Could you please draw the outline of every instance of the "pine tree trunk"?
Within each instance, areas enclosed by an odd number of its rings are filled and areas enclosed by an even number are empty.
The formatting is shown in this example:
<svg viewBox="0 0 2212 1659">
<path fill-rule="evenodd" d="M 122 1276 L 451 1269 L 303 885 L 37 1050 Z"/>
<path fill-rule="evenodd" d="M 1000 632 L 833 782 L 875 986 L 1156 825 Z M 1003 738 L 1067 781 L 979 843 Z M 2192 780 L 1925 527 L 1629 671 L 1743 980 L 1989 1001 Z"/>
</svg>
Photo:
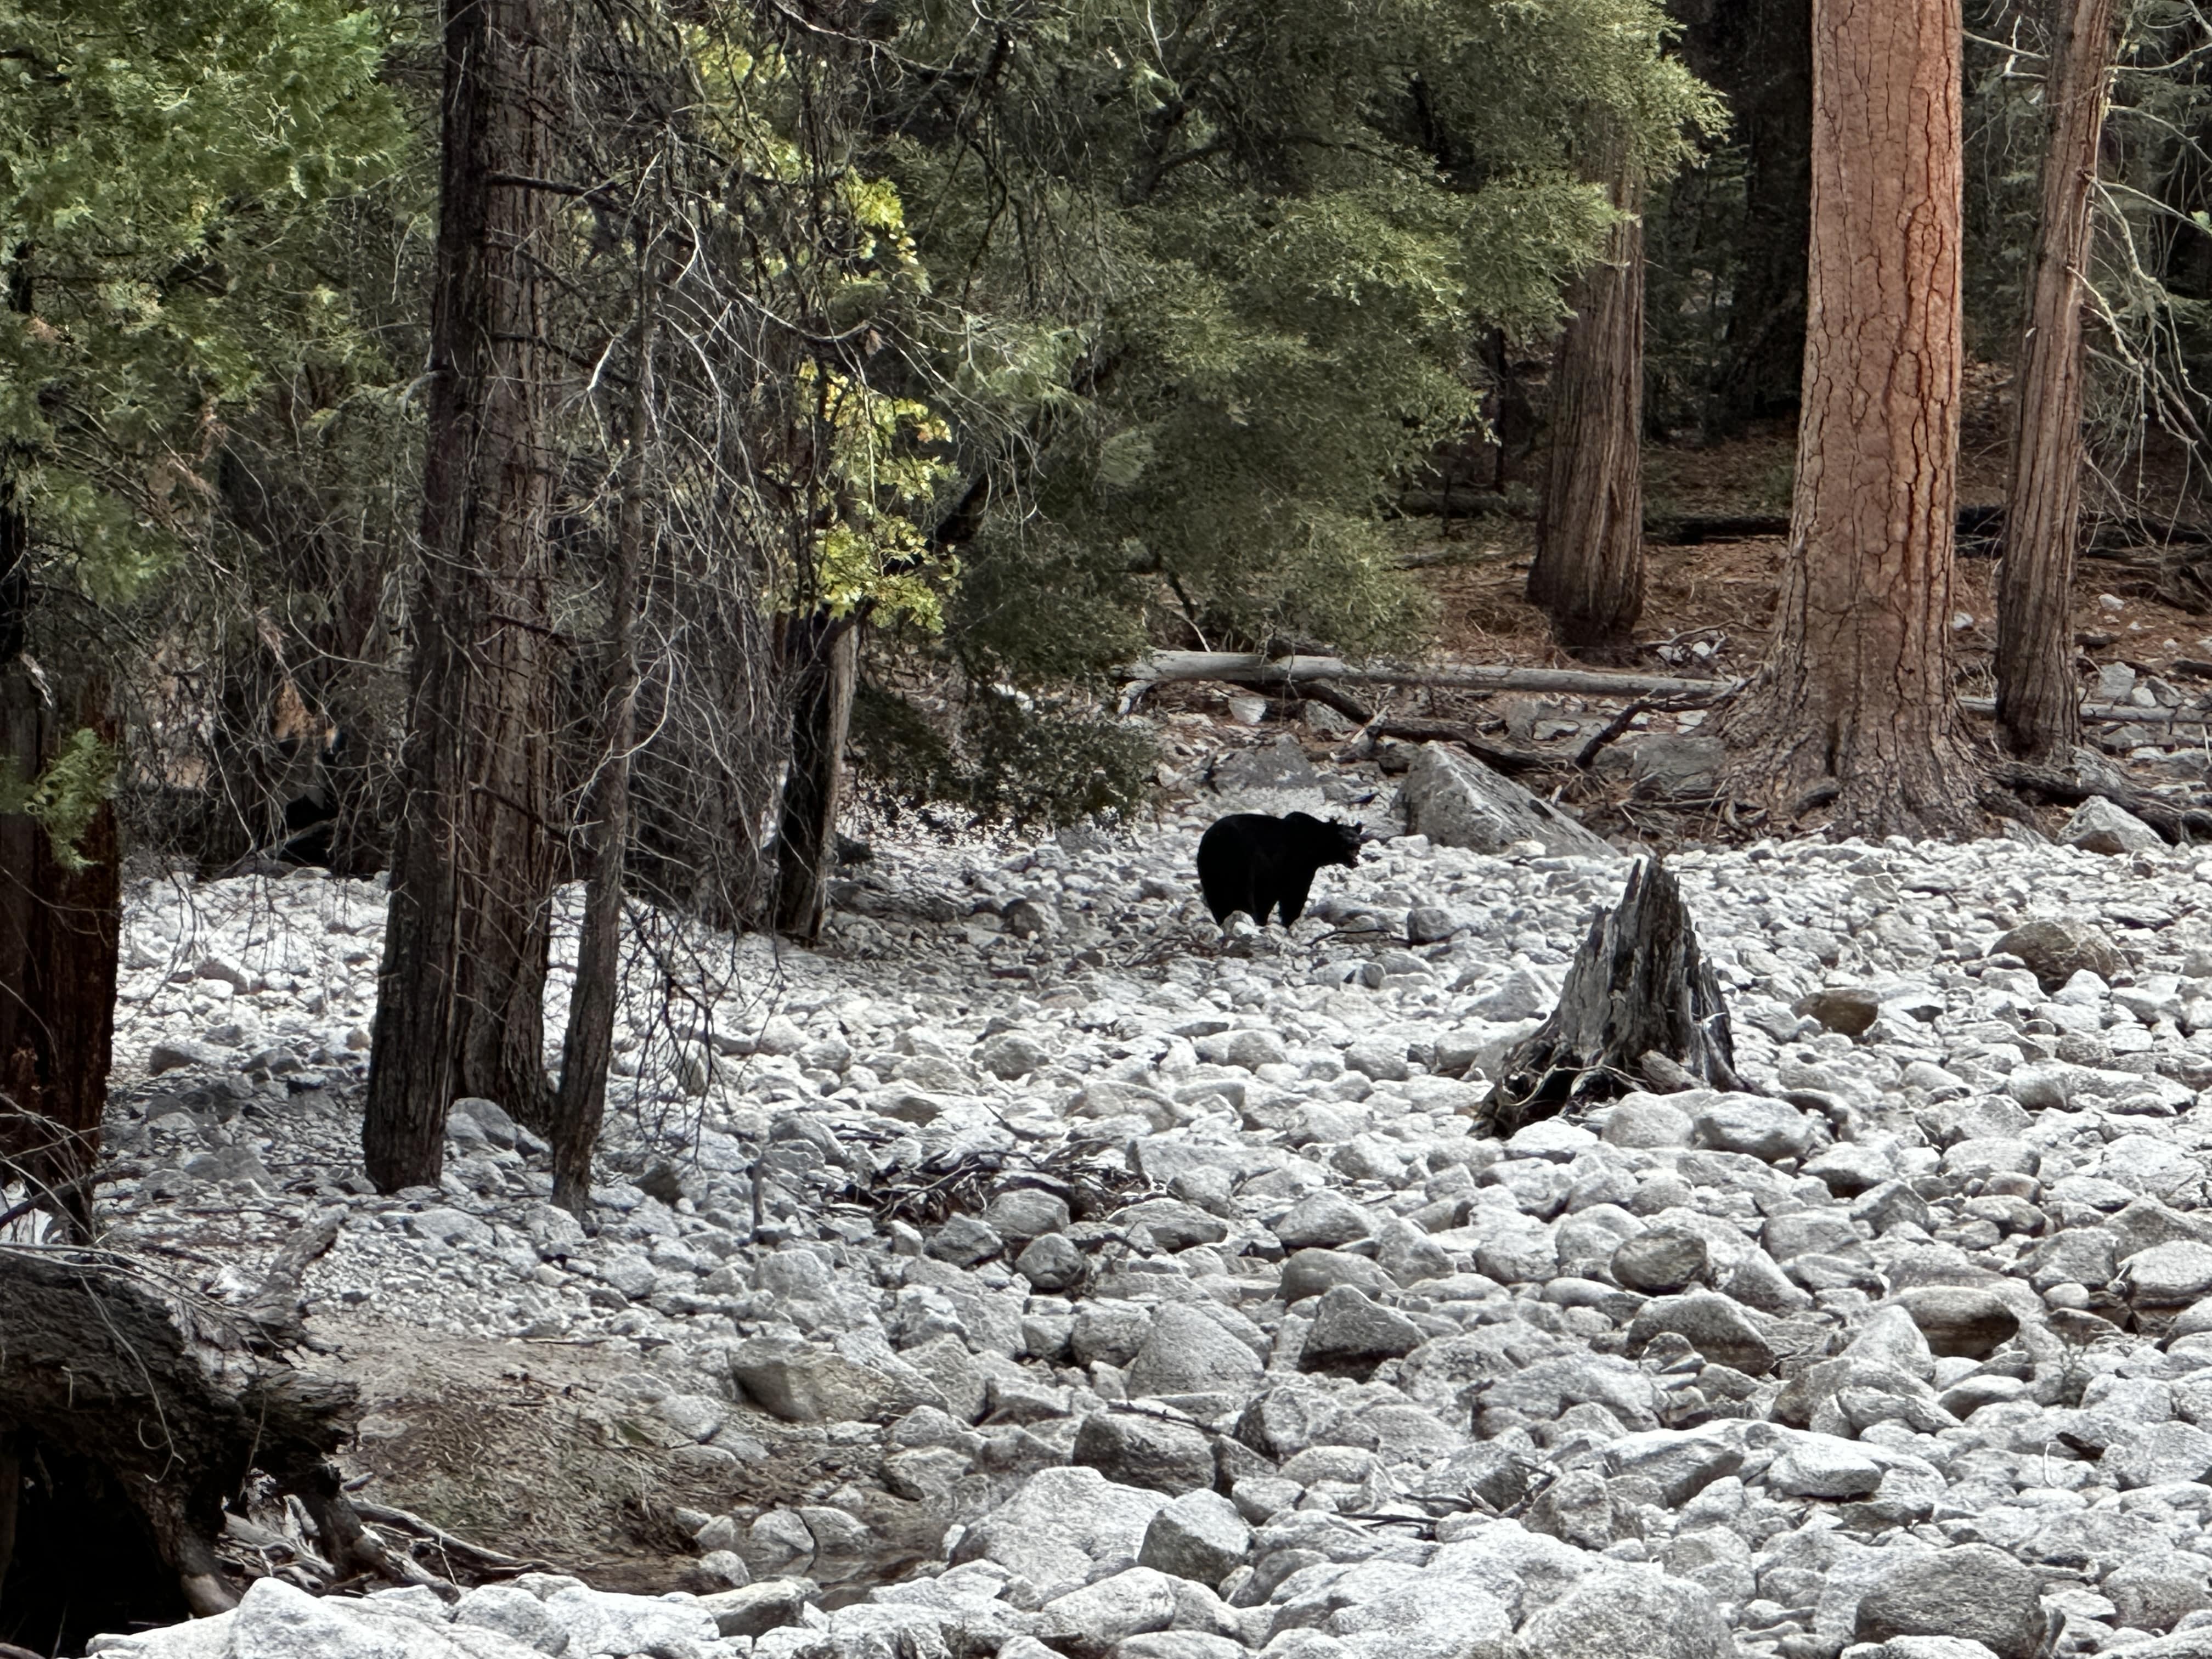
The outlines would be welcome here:
<svg viewBox="0 0 2212 1659">
<path fill-rule="evenodd" d="M 1644 599 L 1640 435 L 1641 432 L 1644 274 L 1640 184 L 1632 177 L 1624 143 L 1616 138 L 1605 143 L 1598 169 L 1621 216 L 1610 231 L 1602 258 L 1576 283 L 1573 313 L 1560 338 L 1551 377 L 1549 457 L 1537 515 L 1537 549 L 1528 582 L 1528 599 L 1548 615 L 1556 642 L 1573 655 L 1592 660 L 1618 659 L 1629 653 Z"/>
<path fill-rule="evenodd" d="M 90 1174 L 97 1159 L 110 1065 L 120 938 L 119 845 L 114 808 L 104 803 L 73 847 L 80 869 L 57 860 L 47 829 L 27 814 L 0 812 L 0 1158 L 10 1179 L 27 1180 L 53 1194 L 52 1210 L 77 1237 L 90 1237 Z M 111 742 L 115 733 L 100 685 L 86 683 L 71 692 L 44 683 L 25 655 L 31 594 L 28 525 L 9 482 L 0 479 L 0 772 L 24 783 L 35 780 L 75 732 L 90 727 Z"/>
<path fill-rule="evenodd" d="M 551 1097 L 544 1072 L 542 1006 L 558 850 L 553 787 L 555 651 L 549 613 L 550 462 L 544 446 L 553 374 L 545 312 L 556 198 L 529 182 L 560 176 L 551 118 L 561 85 L 560 6 L 552 0 L 449 0 L 445 27 L 446 77 L 421 575 L 415 592 L 406 797 L 395 848 L 364 1133 L 368 1174 L 382 1191 L 437 1180 L 446 1111 L 458 1095 L 488 1097 L 532 1127 L 547 1125 Z"/>
<path fill-rule="evenodd" d="M 857 671 L 858 624 L 852 619 L 835 619 L 819 613 L 787 624 L 784 657 L 794 686 L 791 751 L 780 820 L 775 924 L 779 931 L 811 940 L 818 935 L 826 911 L 828 882 L 834 868 L 836 817 L 842 793 L 845 746 Z"/>
<path fill-rule="evenodd" d="M 2096 174 L 2114 20 L 2114 0 L 2052 0 L 2051 52 L 2045 77 L 2047 130 L 2042 177 L 2042 210 L 2035 238 L 2017 377 L 2014 439 L 1998 597 L 1997 724 L 2007 749 L 2024 760 L 2065 762 L 2081 739 L 2080 694 L 2074 672 L 2071 608 L 2083 463 L 2081 427 L 2083 361 L 2081 284 L 2090 252 L 2089 193 Z"/>
<path fill-rule="evenodd" d="M 564 1036 L 562 1069 L 550 1127 L 554 1180 L 552 1201 L 581 1218 L 589 1204 L 592 1156 L 602 1125 L 621 983 L 621 919 L 630 817 L 630 754 L 634 745 L 638 677 L 635 645 L 636 597 L 646 544 L 644 466 L 652 405 L 653 295 L 649 279 L 640 283 L 639 344 L 624 489 L 609 589 L 609 656 L 601 755 L 588 796 L 588 874 L 574 986 Z"/>
<path fill-rule="evenodd" d="M 1835 834 L 1954 833 L 1976 823 L 1974 771 L 1956 728 L 1949 630 L 1960 360 L 1960 19 L 1958 0 L 1815 0 L 1810 306 L 1790 541 L 1772 640 L 1762 670 L 1725 718 L 1737 793 L 1769 808 L 1775 829 L 1816 805 L 1832 804 L 1828 826 Z"/>
</svg>

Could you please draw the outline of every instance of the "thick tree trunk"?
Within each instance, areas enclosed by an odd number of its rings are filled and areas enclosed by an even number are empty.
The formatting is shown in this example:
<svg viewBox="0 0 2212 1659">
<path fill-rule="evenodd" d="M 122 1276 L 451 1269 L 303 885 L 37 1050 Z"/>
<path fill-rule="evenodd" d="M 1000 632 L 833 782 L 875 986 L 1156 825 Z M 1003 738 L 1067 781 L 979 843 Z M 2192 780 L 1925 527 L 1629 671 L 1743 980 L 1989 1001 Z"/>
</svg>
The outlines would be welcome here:
<svg viewBox="0 0 2212 1659">
<path fill-rule="evenodd" d="M 79 868 L 58 860 L 46 828 L 27 814 L 0 812 L 0 1172 L 48 1191 L 52 1212 L 79 1236 L 90 1237 L 90 1174 L 97 1158 L 110 1063 L 119 945 L 119 845 L 113 806 L 103 803 L 73 846 Z M 100 686 L 88 683 L 70 690 L 47 684 L 25 656 L 31 598 L 28 525 L 8 482 L 0 479 L 0 775 L 26 784 L 36 779 L 74 732 L 88 728 L 111 741 L 114 734 Z"/>
<path fill-rule="evenodd" d="M 817 936 L 826 911 L 827 885 L 835 863 L 836 820 L 842 793 L 845 745 L 855 684 L 859 632 L 856 622 L 821 614 L 787 624 L 785 659 L 794 683 L 791 751 L 780 821 L 775 922 L 778 930 L 810 940 Z"/>
<path fill-rule="evenodd" d="M 635 649 L 635 612 L 646 543 L 644 466 L 651 415 L 653 316 L 650 283 L 640 283 L 638 352 L 623 494 L 610 581 L 607 683 L 603 702 L 603 746 L 586 806 L 589 868 L 575 981 L 564 1038 L 562 1069 L 550 1127 L 554 1178 L 552 1201 L 581 1218 L 588 1206 L 592 1157 L 603 1120 L 621 979 L 620 927 L 630 817 L 630 755 L 634 745 L 638 676 Z"/>
<path fill-rule="evenodd" d="M 2000 735 L 2011 753 L 2032 761 L 2069 757 L 2081 738 L 2080 694 L 2073 668 L 2071 605 L 2084 459 L 2081 432 L 2083 358 L 2081 284 L 2090 252 L 2089 193 L 2095 177 L 2114 22 L 2114 0 L 2052 0 L 2051 52 L 2045 81 L 2047 127 L 2042 178 L 2042 211 L 2036 233 L 2018 368 L 2014 449 L 1998 599 L 1996 690 Z"/>
<path fill-rule="evenodd" d="M 1595 917 L 1570 969 L 1553 1014 L 1506 1055 L 1485 1118 L 1501 1137 L 1573 1106 L 1601 1101 L 1654 1081 L 1655 1073 L 1686 1073 L 1693 1083 L 1723 1089 L 1736 1088 L 1731 1025 L 1716 975 L 1701 956 L 1691 919 L 1672 873 L 1654 855 L 1632 868 L 1619 906 Z"/>
<path fill-rule="evenodd" d="M 364 1134 L 368 1174 L 382 1191 L 437 1180 L 447 1110 L 457 1095 L 489 1097 L 534 1127 L 549 1123 L 551 1095 L 544 1072 L 542 1006 L 558 845 L 553 776 L 555 650 L 549 612 L 550 464 L 544 441 L 555 365 L 546 341 L 546 277 L 558 198 L 531 182 L 560 175 L 552 121 L 562 76 L 557 30 L 565 11 L 551 0 L 449 0 L 445 25 L 446 82 L 421 574 L 415 594 L 406 797 L 395 849 Z"/>
<path fill-rule="evenodd" d="M 1574 311 L 1559 340 L 1551 381 L 1549 457 L 1537 514 L 1537 549 L 1528 580 L 1528 599 L 1548 616 L 1555 641 L 1572 655 L 1589 659 L 1618 659 L 1632 648 L 1632 630 L 1643 608 L 1644 577 L 1642 548 L 1641 437 L 1644 272 L 1640 183 L 1632 176 L 1624 143 L 1616 138 L 1605 144 L 1599 167 L 1620 218 L 1610 231 L 1602 259 L 1575 284 Z"/>
<path fill-rule="evenodd" d="M 1949 635 L 1960 352 L 1960 21 L 1958 0 L 1815 0 L 1811 299 L 1790 540 L 1772 640 L 1762 671 L 1724 719 L 1738 793 L 1768 807 L 1777 825 L 1815 804 L 1833 803 L 1828 826 L 1837 834 L 1954 833 L 1975 823 L 1976 774 L 1958 734 Z"/>
</svg>

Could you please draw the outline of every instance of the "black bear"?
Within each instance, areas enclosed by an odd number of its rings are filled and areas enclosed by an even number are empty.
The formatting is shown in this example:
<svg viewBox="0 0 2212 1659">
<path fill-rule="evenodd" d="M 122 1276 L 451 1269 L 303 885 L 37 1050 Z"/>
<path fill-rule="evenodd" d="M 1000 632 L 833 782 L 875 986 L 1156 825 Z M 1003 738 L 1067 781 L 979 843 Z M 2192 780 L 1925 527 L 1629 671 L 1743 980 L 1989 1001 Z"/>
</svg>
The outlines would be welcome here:
<svg viewBox="0 0 2212 1659">
<path fill-rule="evenodd" d="M 1363 826 L 1334 820 L 1326 823 L 1302 811 L 1279 817 L 1249 813 L 1227 816 L 1208 827 L 1196 853 L 1200 884 L 1206 902 L 1218 924 L 1239 909 L 1263 927 L 1277 907 L 1286 928 L 1302 915 L 1315 873 L 1322 865 L 1357 866 Z"/>
</svg>

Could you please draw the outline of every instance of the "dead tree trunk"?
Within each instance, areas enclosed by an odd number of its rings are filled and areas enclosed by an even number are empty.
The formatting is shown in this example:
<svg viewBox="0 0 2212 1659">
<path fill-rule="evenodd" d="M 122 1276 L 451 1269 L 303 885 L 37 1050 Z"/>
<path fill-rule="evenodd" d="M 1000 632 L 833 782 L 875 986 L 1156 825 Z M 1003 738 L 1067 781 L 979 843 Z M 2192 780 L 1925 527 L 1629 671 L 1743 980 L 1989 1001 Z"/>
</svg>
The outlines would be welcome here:
<svg viewBox="0 0 2212 1659">
<path fill-rule="evenodd" d="M 2020 353 L 2014 447 L 1999 594 L 1996 665 L 1997 724 L 2007 749 L 2025 761 L 2066 760 L 2081 740 L 2080 695 L 2074 670 L 2071 610 L 2083 464 L 2081 284 L 2090 251 L 2089 193 L 2095 177 L 2114 21 L 2114 0 L 2053 0 L 2051 49 L 2045 82 L 2047 131 L 2042 175 L 2042 210 L 2037 228 Z"/>
<path fill-rule="evenodd" d="M 640 263 L 638 347 L 623 490 L 610 580 L 608 657 L 599 767 L 588 792 L 588 873 L 576 972 L 550 1133 L 554 1174 L 553 1202 L 581 1217 L 588 1206 L 592 1154 L 602 1124 L 621 982 L 620 932 L 630 814 L 630 760 L 635 736 L 638 677 L 635 639 L 639 574 L 647 541 L 645 504 L 647 441 L 652 415 L 652 362 L 654 322 L 648 256 Z"/>
<path fill-rule="evenodd" d="M 1604 143 L 1598 168 L 1619 213 L 1600 261 L 1575 285 L 1574 310 L 1558 343 L 1550 396 L 1550 452 L 1537 514 L 1536 552 L 1528 579 L 1528 599 L 1547 615 L 1556 642 L 1576 657 L 1608 661 L 1629 651 L 1644 600 L 1640 453 L 1644 281 L 1641 192 L 1624 141 L 1616 136 Z"/>
<path fill-rule="evenodd" d="M 1790 542 L 1771 644 L 1762 670 L 1723 720 L 1736 793 L 1767 809 L 1776 826 L 1818 804 L 1828 806 L 1832 834 L 1952 833 L 1978 823 L 1976 769 L 1958 731 L 1949 627 L 1960 364 L 1961 100 L 1960 0 L 1815 0 L 1810 307 Z"/>
<path fill-rule="evenodd" d="M 858 624 L 854 617 L 834 618 L 824 612 L 786 624 L 784 659 L 793 684 L 791 748 L 780 823 L 775 924 L 779 931 L 811 940 L 818 935 L 826 909 L 828 882 L 834 868 L 836 817 L 842 793 L 845 750 L 857 671 Z"/>
<path fill-rule="evenodd" d="M 449 0 L 446 19 L 440 228 L 436 253 L 422 567 L 414 599 L 405 805 L 397 839 L 363 1136 L 368 1174 L 383 1192 L 437 1181 L 447 1109 L 459 1094 L 491 1097 L 534 1128 L 548 1126 L 551 1097 L 544 1070 L 542 1007 L 559 842 L 554 786 L 556 648 L 550 615 L 549 408 L 554 374 L 546 311 L 557 198 L 540 183 L 561 176 L 552 120 L 562 82 L 558 31 L 566 9 L 544 0 Z"/>
<path fill-rule="evenodd" d="M 114 809 L 103 800 L 67 848 L 57 848 L 48 826 L 28 811 L 0 810 L 0 1173 L 48 1194 L 49 1208 L 80 1237 L 89 1237 L 92 1169 L 97 1158 L 110 1062 L 119 946 L 119 850 Z M 9 481 L 0 477 L 0 789 L 33 785 L 76 732 L 89 731 L 105 744 L 115 736 L 100 687 L 89 682 L 57 694 L 27 657 L 31 599 L 29 527 Z"/>
<path fill-rule="evenodd" d="M 1485 1115 L 1500 1137 L 1573 1106 L 1607 1099 L 1632 1088 L 1676 1080 L 1680 1072 L 1705 1086 L 1735 1089 L 1731 1026 L 1717 978 L 1700 956 L 1692 923 L 1674 877 L 1654 855 L 1632 869 L 1620 905 L 1595 917 L 1566 977 L 1558 1006 L 1544 1024 L 1509 1053 Z"/>
</svg>

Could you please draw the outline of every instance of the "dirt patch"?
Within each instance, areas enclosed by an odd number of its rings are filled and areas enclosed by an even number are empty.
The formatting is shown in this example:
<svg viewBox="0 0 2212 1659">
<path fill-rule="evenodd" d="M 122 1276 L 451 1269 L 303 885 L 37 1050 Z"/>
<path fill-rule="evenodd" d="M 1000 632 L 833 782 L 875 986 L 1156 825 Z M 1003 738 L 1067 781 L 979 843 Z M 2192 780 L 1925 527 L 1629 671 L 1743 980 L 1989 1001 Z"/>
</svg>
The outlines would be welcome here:
<svg viewBox="0 0 2212 1659">
<path fill-rule="evenodd" d="M 699 1581 L 692 1529 L 678 1511 L 735 1516 L 741 1530 L 767 1509 L 824 1501 L 851 1483 L 880 1478 L 879 1445 L 835 1446 L 821 1431 L 790 1425 L 738 1403 L 718 1439 L 765 1447 L 731 1468 L 702 1468 L 678 1455 L 687 1442 L 670 1430 L 631 1380 L 653 1375 L 674 1391 L 718 1393 L 714 1382 L 640 1355 L 632 1346 L 456 1338 L 354 1314 L 313 1318 L 311 1333 L 328 1347 L 312 1369 L 349 1378 L 363 1391 L 362 1437 L 340 1461 L 369 1500 L 410 1510 L 460 1537 L 580 1577 L 599 1588 L 644 1593 L 720 1588 Z M 867 1517 L 887 1559 L 903 1562 L 933 1540 L 930 1516 L 902 1513 L 893 1499 L 890 1510 Z M 847 1565 L 858 1574 L 876 1565 L 864 1559 Z"/>
</svg>

